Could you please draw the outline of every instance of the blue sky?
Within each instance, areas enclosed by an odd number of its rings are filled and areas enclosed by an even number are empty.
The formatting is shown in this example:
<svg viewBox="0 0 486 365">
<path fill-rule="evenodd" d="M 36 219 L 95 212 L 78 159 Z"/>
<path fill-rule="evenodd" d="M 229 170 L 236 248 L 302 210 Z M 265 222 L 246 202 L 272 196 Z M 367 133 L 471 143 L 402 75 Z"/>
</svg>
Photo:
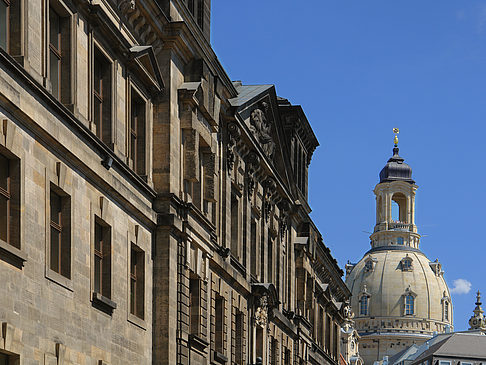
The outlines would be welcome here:
<svg viewBox="0 0 486 365">
<path fill-rule="evenodd" d="M 374 187 L 378 182 L 378 174 L 393 151 L 393 127 L 400 127 L 400 154 L 413 167 L 413 176 L 419 186 L 416 199 L 416 222 L 422 235 L 421 248 L 431 261 L 438 258 L 443 265 L 446 280 L 452 290 L 455 280 L 462 279 L 472 283 L 469 293 L 453 293 L 455 329 L 465 330 L 474 306 L 476 289 L 486 293 L 486 268 L 483 264 L 486 218 L 486 167 L 484 142 L 486 127 L 486 1 L 410 1 L 250 0 L 243 1 L 212 0 L 212 44 L 219 58 L 232 80 L 242 80 L 244 84 L 275 84 L 278 94 L 303 107 L 320 143 L 311 164 L 309 184 L 312 216 L 341 267 L 349 260 L 356 263 L 369 248 L 369 232 L 373 230 L 375 219 Z"/>
</svg>

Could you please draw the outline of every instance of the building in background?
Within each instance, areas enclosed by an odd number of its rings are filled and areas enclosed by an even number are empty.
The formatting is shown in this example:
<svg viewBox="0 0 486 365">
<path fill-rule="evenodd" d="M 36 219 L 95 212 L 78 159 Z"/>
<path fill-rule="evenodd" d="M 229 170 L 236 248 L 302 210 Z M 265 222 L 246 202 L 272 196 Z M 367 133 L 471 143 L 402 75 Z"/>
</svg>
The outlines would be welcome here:
<svg viewBox="0 0 486 365">
<path fill-rule="evenodd" d="M 346 282 L 352 293 L 351 305 L 355 316 L 355 326 L 360 336 L 360 354 L 367 365 L 388 356 L 393 356 L 413 344 L 420 345 L 437 333 L 448 332 L 452 327 L 452 302 L 441 265 L 438 260 L 430 261 L 419 249 L 420 236 L 415 225 L 415 195 L 417 186 L 412 178 L 412 170 L 399 155 L 396 138 L 392 156 L 380 173 L 380 181 L 376 186 L 374 192 L 376 196 L 376 225 L 370 239 L 371 248 L 357 264 L 347 264 Z"/>
<path fill-rule="evenodd" d="M 345 322 L 350 292 L 341 278 L 343 274 L 308 214 L 308 166 L 318 142 L 301 107 L 277 96 L 274 85 L 247 85 L 231 82 L 210 46 L 210 0 L 100 0 L 0 1 L 0 245 L 0 321 L 2 325 L 0 344 L 0 364 L 249 364 L 262 359 L 263 364 L 337 364 L 340 358 L 341 327 Z"/>
<path fill-rule="evenodd" d="M 376 361 L 374 365 L 413 365 L 436 364 L 442 365 L 465 364 L 480 364 L 486 362 L 486 330 L 485 321 L 481 304 L 480 294 L 478 291 L 476 305 L 473 316 L 469 320 L 470 327 L 468 331 L 454 332 L 447 331 L 441 334 L 434 334 L 436 335 L 421 345 L 414 344 L 391 357 L 386 356 L 380 361 Z"/>
</svg>

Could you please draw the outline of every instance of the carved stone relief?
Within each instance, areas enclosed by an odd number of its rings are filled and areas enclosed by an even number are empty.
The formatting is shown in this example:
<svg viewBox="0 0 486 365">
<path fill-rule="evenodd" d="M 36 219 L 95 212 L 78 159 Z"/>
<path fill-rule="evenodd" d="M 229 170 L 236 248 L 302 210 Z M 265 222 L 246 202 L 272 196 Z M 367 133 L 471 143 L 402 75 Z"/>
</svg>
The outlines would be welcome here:
<svg viewBox="0 0 486 365">
<path fill-rule="evenodd" d="M 255 152 L 250 152 L 247 156 L 247 187 L 248 199 L 250 199 L 250 201 L 253 195 L 255 187 L 255 174 L 259 167 L 260 162 L 260 158 L 258 156 Z"/>
<path fill-rule="evenodd" d="M 267 119 L 268 105 L 266 102 L 262 102 L 259 106 L 252 111 L 250 117 L 250 129 L 255 136 L 259 142 L 264 152 L 268 158 L 272 158 L 275 148 L 275 144 L 271 135 L 272 127 L 272 123 Z"/>
<path fill-rule="evenodd" d="M 228 127 L 228 132 L 227 155 L 227 161 L 228 171 L 230 174 L 233 169 L 235 161 L 235 150 L 236 144 L 241 135 L 241 132 L 238 126 L 234 123 L 229 123 L 227 129 Z"/>
<path fill-rule="evenodd" d="M 261 327 L 263 328 L 266 327 L 268 320 L 268 300 L 266 295 L 262 295 L 259 299 L 257 308 L 255 312 L 255 323 Z"/>
</svg>

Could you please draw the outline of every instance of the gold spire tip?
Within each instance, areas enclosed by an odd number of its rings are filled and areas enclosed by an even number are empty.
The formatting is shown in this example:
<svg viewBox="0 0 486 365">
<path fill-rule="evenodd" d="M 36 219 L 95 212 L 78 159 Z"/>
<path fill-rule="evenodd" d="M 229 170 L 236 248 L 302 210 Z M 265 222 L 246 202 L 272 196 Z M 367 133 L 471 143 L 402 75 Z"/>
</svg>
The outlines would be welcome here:
<svg viewBox="0 0 486 365">
<path fill-rule="evenodd" d="M 394 139 L 394 144 L 396 148 L 398 145 L 398 140 L 399 128 L 393 128 L 393 133 L 395 134 Z"/>
</svg>

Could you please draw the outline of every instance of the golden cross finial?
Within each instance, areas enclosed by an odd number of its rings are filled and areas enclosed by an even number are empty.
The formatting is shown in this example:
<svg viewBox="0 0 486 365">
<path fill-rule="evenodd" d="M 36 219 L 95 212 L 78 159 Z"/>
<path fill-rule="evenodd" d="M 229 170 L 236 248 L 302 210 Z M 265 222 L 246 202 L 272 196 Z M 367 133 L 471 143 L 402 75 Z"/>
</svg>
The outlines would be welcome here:
<svg viewBox="0 0 486 365">
<path fill-rule="evenodd" d="M 398 138 L 399 128 L 393 128 L 393 132 L 395 135 L 394 140 L 394 144 L 396 148 L 398 145 Z"/>
</svg>

